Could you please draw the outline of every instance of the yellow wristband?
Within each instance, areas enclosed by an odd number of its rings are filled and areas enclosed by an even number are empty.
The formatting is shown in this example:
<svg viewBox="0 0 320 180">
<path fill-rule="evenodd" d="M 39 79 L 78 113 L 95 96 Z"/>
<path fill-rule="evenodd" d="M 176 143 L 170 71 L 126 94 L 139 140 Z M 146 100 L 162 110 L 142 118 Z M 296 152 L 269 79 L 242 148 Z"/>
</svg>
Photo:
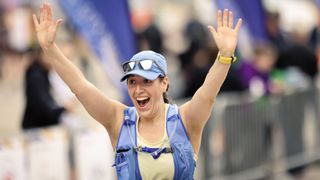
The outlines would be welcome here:
<svg viewBox="0 0 320 180">
<path fill-rule="evenodd" d="M 218 57 L 219 62 L 223 63 L 224 64 L 230 64 L 235 62 L 237 58 L 234 56 L 228 57 L 224 57 L 220 55 Z"/>
</svg>

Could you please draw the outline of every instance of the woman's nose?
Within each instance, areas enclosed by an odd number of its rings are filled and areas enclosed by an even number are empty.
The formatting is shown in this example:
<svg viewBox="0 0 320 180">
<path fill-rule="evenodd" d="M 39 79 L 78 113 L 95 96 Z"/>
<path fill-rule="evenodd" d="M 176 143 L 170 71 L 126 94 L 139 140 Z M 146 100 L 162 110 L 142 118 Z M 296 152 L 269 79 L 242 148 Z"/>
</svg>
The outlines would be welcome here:
<svg viewBox="0 0 320 180">
<path fill-rule="evenodd" d="M 139 85 L 137 85 L 135 91 L 136 89 L 136 93 L 137 93 L 143 92 L 143 87 L 142 89 L 141 85 L 137 84 Z"/>
</svg>

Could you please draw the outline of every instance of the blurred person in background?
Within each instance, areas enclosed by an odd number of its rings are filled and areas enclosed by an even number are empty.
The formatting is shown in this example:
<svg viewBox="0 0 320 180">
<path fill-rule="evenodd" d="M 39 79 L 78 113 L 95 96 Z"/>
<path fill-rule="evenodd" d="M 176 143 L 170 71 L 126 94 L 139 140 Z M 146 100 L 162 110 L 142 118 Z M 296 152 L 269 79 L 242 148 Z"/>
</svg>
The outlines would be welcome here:
<svg viewBox="0 0 320 180">
<path fill-rule="evenodd" d="M 303 33 L 296 29 L 292 33 L 290 39 L 291 41 L 289 46 L 283 51 L 279 52 L 279 55 L 276 61 L 275 68 L 282 71 L 283 76 L 285 80 L 285 85 L 287 90 L 292 89 L 290 90 L 305 89 L 310 88 L 314 83 L 315 78 L 318 72 L 318 68 L 316 54 L 311 49 L 308 45 L 308 37 Z M 294 79 L 290 77 L 296 76 Z"/>
<path fill-rule="evenodd" d="M 182 84 L 184 83 L 181 77 L 180 72 L 179 64 L 176 64 L 175 58 L 170 57 L 170 52 L 164 47 L 163 42 L 163 35 L 159 28 L 160 27 L 153 22 L 148 25 L 147 25 L 143 28 L 139 28 L 137 31 L 136 35 L 138 47 L 138 51 L 149 50 L 159 53 L 166 56 L 167 62 L 169 66 L 173 67 L 172 69 L 168 69 L 168 74 L 171 74 L 170 79 L 171 83 L 178 84 L 178 85 L 173 88 L 169 88 L 171 89 L 167 93 L 172 97 L 180 97 L 183 90 L 184 89 Z M 173 56 L 175 57 L 175 53 Z"/>
<path fill-rule="evenodd" d="M 40 51 L 33 52 L 32 61 L 26 71 L 25 78 L 25 94 L 26 102 L 25 109 L 22 122 L 22 128 L 26 130 L 26 129 L 46 127 L 51 126 L 58 125 L 61 117 L 63 113 L 67 111 L 67 108 L 58 105 L 53 96 L 51 92 L 51 84 L 49 80 L 49 72 L 51 68 L 51 65 L 48 58 L 44 56 Z"/>
<path fill-rule="evenodd" d="M 238 68 L 238 72 L 239 78 L 243 87 L 247 90 L 249 90 L 252 95 L 260 97 L 260 96 L 268 94 L 272 91 L 272 86 L 270 76 L 271 78 L 271 71 L 273 70 L 275 62 L 277 57 L 275 49 L 270 45 L 272 44 L 262 43 L 263 44 L 256 45 L 254 49 L 254 54 L 252 58 L 247 60 L 242 60 Z"/>
<path fill-rule="evenodd" d="M 281 52 L 281 51 L 285 50 L 287 46 L 287 42 L 286 41 L 285 36 L 280 27 L 280 16 L 279 12 L 266 12 L 266 17 L 265 25 L 266 29 L 267 37 L 270 42 L 276 49 L 276 50 Z"/>
<path fill-rule="evenodd" d="M 214 56 L 217 54 L 217 50 L 209 46 L 209 41 L 211 37 L 203 24 L 196 20 L 192 20 L 186 25 L 184 34 L 186 38 L 189 42 L 189 46 L 186 51 L 179 55 L 179 58 L 181 66 L 183 77 L 185 84 L 185 89 L 181 97 L 192 97 L 193 95 L 202 84 L 209 70 L 213 63 Z"/>
<path fill-rule="evenodd" d="M 215 99 L 232 63 L 235 59 L 234 54 L 237 43 L 238 33 L 241 26 L 242 20 L 238 20 L 235 26 L 232 12 L 225 9 L 222 13 L 219 9 L 217 16 L 217 28 L 208 26 L 219 50 L 217 59 L 209 71 L 204 82 L 189 101 L 179 107 L 170 104 L 165 96 L 170 84 L 167 75 L 167 66 L 165 58 L 160 54 L 153 51 L 143 51 L 136 54 L 127 62 L 123 64 L 124 74 L 120 81 L 127 80 L 128 92 L 135 107 L 128 107 L 120 102 L 105 96 L 85 78 L 78 68 L 64 55 L 55 42 L 56 34 L 62 19 L 53 21 L 51 6 L 45 4 L 40 7 L 40 17 L 33 16 L 39 42 L 46 56 L 50 58 L 50 63 L 80 101 L 92 117 L 102 124 L 107 130 L 113 147 L 115 151 L 115 166 L 119 179 L 155 179 L 193 179 L 195 164 L 199 151 L 203 129 L 210 116 Z"/>
<path fill-rule="evenodd" d="M 138 45 L 140 51 L 145 50 L 150 50 L 160 53 L 164 52 L 163 51 L 163 38 L 161 33 L 158 27 L 154 24 L 150 24 L 150 25 L 140 32 L 137 33 L 137 37 Z"/>
<path fill-rule="evenodd" d="M 183 93 L 182 92 L 182 97 L 192 97 L 193 95 L 202 84 L 210 68 L 215 61 L 215 57 L 218 51 L 217 47 L 210 42 L 211 38 L 209 32 L 206 30 L 204 25 L 198 21 L 193 19 L 189 21 L 186 25 L 184 34 L 189 43 L 188 49 L 179 55 L 179 59 L 181 63 L 181 67 L 183 76 L 185 83 L 185 89 Z M 226 92 L 243 91 L 244 89 L 236 73 L 237 73 L 233 65 L 229 71 L 227 76 L 221 88 L 220 92 Z"/>
<path fill-rule="evenodd" d="M 26 5 L 17 6 L 9 7 L 2 4 L 0 11 L 1 18 L 0 23 L 0 34 L 1 38 L 0 43 L 0 75 L 6 83 L 6 85 L 14 85 L 15 88 L 22 80 L 21 76 L 27 63 L 26 59 L 28 59 L 26 55 L 30 50 L 30 46 L 31 34 L 30 29 L 32 21 L 30 14 L 31 10 L 30 6 Z"/>
</svg>

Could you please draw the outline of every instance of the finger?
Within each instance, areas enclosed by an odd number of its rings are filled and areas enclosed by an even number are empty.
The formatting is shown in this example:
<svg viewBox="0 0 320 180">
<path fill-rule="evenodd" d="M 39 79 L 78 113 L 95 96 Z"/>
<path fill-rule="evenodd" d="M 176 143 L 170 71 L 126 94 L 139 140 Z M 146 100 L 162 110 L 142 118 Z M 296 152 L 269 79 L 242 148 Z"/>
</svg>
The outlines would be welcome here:
<svg viewBox="0 0 320 180">
<path fill-rule="evenodd" d="M 47 21 L 48 17 L 48 6 L 45 2 L 44 7 L 44 21 Z"/>
<path fill-rule="evenodd" d="M 49 5 L 47 5 L 47 10 L 48 8 L 47 15 L 47 19 L 48 21 L 52 21 L 52 7 Z"/>
<path fill-rule="evenodd" d="M 235 29 L 236 32 L 238 33 L 242 24 L 242 19 L 240 18 L 237 23 Z"/>
<path fill-rule="evenodd" d="M 229 17 L 228 26 L 229 28 L 233 28 L 233 24 L 234 18 L 232 11 L 229 11 Z"/>
<path fill-rule="evenodd" d="M 57 31 L 59 28 L 62 21 L 61 17 L 60 19 L 56 20 L 55 25 L 55 30 Z"/>
<path fill-rule="evenodd" d="M 40 22 L 41 24 L 44 20 L 44 7 L 42 4 L 40 7 Z"/>
<path fill-rule="evenodd" d="M 207 26 L 210 31 L 214 37 L 215 37 L 217 33 L 216 30 L 211 26 L 209 25 Z"/>
<path fill-rule="evenodd" d="M 33 20 L 36 30 L 38 29 L 39 23 L 37 18 L 35 14 L 33 14 L 32 18 L 33 16 Z"/>
<path fill-rule="evenodd" d="M 43 4 L 42 9 L 42 20 L 45 21 L 46 21 L 46 8 L 45 4 Z"/>
<path fill-rule="evenodd" d="M 222 14 L 221 10 L 218 10 L 216 18 L 217 24 L 217 28 L 221 27 L 222 25 Z"/>
<path fill-rule="evenodd" d="M 223 16 L 223 26 L 228 26 L 228 22 L 227 24 L 228 20 L 228 9 L 224 9 Z"/>
</svg>

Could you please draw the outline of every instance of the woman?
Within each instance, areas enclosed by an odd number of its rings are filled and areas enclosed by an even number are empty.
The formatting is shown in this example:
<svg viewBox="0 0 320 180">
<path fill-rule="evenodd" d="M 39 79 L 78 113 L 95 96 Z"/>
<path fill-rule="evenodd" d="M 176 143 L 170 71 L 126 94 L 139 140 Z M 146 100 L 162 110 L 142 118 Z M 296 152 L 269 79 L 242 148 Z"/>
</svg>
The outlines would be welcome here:
<svg viewBox="0 0 320 180">
<path fill-rule="evenodd" d="M 236 47 L 238 34 L 242 22 L 241 18 L 233 29 L 233 13 L 225 9 L 223 13 L 219 10 L 217 14 L 217 29 L 208 26 L 219 49 L 219 54 L 217 60 L 211 68 L 203 84 L 194 95 L 191 100 L 179 107 L 167 104 L 165 98 L 165 94 L 168 89 L 169 83 L 165 58 L 161 55 L 152 51 L 143 51 L 133 56 L 128 62 L 123 64 L 124 75 L 120 81 L 127 80 L 128 92 L 135 107 L 128 107 L 120 102 L 116 101 L 104 96 L 101 92 L 85 79 L 83 75 L 63 54 L 55 42 L 56 33 L 62 19 L 52 21 L 52 10 L 48 4 L 41 5 L 39 21 L 34 14 L 33 17 L 39 43 L 46 55 L 51 58 L 52 66 L 71 89 L 92 117 L 102 124 L 107 129 L 112 145 L 116 152 L 115 165 L 119 179 L 193 179 L 196 157 L 199 153 L 202 131 L 210 115 L 215 99 L 222 84 L 225 79 L 231 64 L 235 60 L 234 53 Z"/>
</svg>

